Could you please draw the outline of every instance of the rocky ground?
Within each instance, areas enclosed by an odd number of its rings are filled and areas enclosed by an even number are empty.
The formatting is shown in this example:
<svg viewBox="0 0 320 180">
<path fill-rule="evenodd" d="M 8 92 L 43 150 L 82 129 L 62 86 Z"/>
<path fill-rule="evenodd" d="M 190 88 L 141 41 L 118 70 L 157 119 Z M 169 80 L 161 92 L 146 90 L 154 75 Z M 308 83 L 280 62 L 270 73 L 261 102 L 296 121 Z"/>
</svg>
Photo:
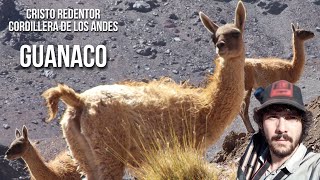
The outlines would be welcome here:
<svg viewBox="0 0 320 180">
<path fill-rule="evenodd" d="M 3 159 L 3 155 L 6 148 L 14 138 L 14 130 L 25 125 L 29 128 L 30 136 L 36 143 L 45 159 L 51 159 L 59 152 L 66 148 L 57 119 L 49 124 L 45 122 L 47 115 L 43 100 L 40 95 L 45 90 L 53 86 L 58 82 L 62 82 L 74 88 L 79 92 L 101 84 L 110 84 L 127 79 L 141 80 L 158 78 L 162 76 L 169 76 L 178 82 L 188 80 L 195 85 L 201 85 L 207 75 L 214 71 L 212 60 L 215 56 L 215 51 L 209 34 L 199 20 L 198 12 L 203 11 L 219 24 L 224 24 L 233 20 L 235 8 L 237 1 L 205 0 L 146 0 L 142 1 L 132 0 L 110 0 L 102 1 L 96 0 L 88 1 L 78 0 L 74 1 L 22 0 L 0 0 L 0 108 L 0 145 L 0 179 L 23 178 L 27 176 L 23 171 L 19 161 L 9 162 Z M 299 23 L 300 27 L 313 31 L 316 37 L 306 43 L 306 57 L 305 70 L 298 84 L 302 89 L 305 101 L 315 114 L 319 123 L 320 67 L 320 0 L 297 1 L 287 0 L 243 0 L 247 10 L 247 18 L 245 29 L 246 57 L 263 57 L 272 56 L 288 59 L 292 58 L 291 31 L 291 23 Z M 49 8 L 53 9 L 66 8 L 100 8 L 102 21 L 118 21 L 119 32 L 52 32 L 48 33 L 32 32 L 9 32 L 7 28 L 8 21 L 25 20 L 25 11 L 29 8 Z M 109 51 L 108 67 L 102 68 L 22 68 L 19 62 L 20 55 L 19 50 L 22 44 L 45 45 L 94 45 L 103 44 L 107 46 Z M 234 137 L 245 139 L 245 134 L 237 135 L 245 131 L 243 123 L 237 118 L 218 143 L 208 150 L 207 159 L 212 162 L 217 152 L 222 149 L 222 140 L 231 131 L 236 131 Z M 317 143 L 319 136 L 319 132 L 315 127 L 310 138 L 306 140 L 308 145 L 318 151 L 320 147 Z M 252 98 L 251 109 L 259 103 Z M 235 144 L 244 145 L 236 140 Z M 227 151 L 232 151 L 236 148 L 231 148 Z M 231 155 L 236 157 L 240 153 Z M 62 103 L 60 109 L 64 108 Z"/>
</svg>

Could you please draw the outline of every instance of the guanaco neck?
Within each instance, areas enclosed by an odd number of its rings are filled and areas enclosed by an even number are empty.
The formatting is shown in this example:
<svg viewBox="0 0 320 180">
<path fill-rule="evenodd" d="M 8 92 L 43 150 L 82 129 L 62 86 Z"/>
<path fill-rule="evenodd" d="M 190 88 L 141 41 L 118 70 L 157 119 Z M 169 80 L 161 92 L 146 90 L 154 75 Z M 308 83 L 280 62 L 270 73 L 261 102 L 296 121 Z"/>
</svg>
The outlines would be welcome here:
<svg viewBox="0 0 320 180">
<path fill-rule="evenodd" d="M 305 62 L 305 57 L 304 42 L 303 40 L 299 40 L 293 33 L 292 40 L 293 38 L 293 53 L 292 66 L 292 70 L 291 74 L 293 78 L 293 83 L 299 80 L 299 78 L 301 75 L 303 71 Z"/>
<path fill-rule="evenodd" d="M 36 148 L 31 144 L 30 145 L 27 151 L 22 157 L 23 159 L 26 163 L 30 172 L 31 176 L 32 176 L 36 179 L 52 180 L 58 178 L 46 164 L 42 158 L 39 154 Z"/>
<path fill-rule="evenodd" d="M 204 117 L 207 119 L 205 123 L 201 123 L 200 132 L 203 133 L 199 135 L 205 135 L 210 138 L 206 140 L 205 146 L 211 145 L 212 140 L 216 140 L 220 137 L 215 136 L 222 134 L 222 132 L 226 127 L 233 120 L 240 110 L 240 106 L 244 96 L 244 70 L 245 58 L 244 54 L 231 59 L 226 60 L 220 57 L 216 60 L 216 67 L 215 72 L 211 78 L 211 82 L 206 86 L 205 92 L 208 102 L 207 117 Z M 219 108 L 223 107 L 223 109 Z"/>
<path fill-rule="evenodd" d="M 244 54 L 237 57 L 232 58 L 228 60 L 223 59 L 222 57 L 218 57 L 215 61 L 216 61 L 216 65 L 215 72 L 210 79 L 210 80 L 205 90 L 205 93 L 207 97 L 208 103 L 208 104 L 212 104 L 216 102 L 216 100 L 222 99 L 227 100 L 232 100 L 231 97 L 226 97 L 226 92 L 232 90 L 236 90 L 240 91 L 240 90 L 244 89 L 244 70 L 245 60 L 244 62 L 245 57 Z M 235 93 L 234 96 L 238 96 L 240 94 Z"/>
</svg>

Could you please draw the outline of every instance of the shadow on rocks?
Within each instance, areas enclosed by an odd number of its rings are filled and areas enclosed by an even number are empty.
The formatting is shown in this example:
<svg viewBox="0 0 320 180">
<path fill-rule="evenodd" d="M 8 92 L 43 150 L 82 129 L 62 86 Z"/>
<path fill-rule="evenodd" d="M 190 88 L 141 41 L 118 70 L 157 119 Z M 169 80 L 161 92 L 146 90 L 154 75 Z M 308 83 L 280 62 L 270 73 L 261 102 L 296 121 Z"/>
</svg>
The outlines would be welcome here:
<svg viewBox="0 0 320 180">
<path fill-rule="evenodd" d="M 9 161 L 5 159 L 4 158 L 5 153 L 8 148 L 7 147 L 0 144 L 0 179 L 3 180 L 8 180 L 17 179 L 21 180 L 30 179 L 30 177 L 27 171 L 26 170 L 24 162 L 20 159 L 19 160 Z"/>
</svg>

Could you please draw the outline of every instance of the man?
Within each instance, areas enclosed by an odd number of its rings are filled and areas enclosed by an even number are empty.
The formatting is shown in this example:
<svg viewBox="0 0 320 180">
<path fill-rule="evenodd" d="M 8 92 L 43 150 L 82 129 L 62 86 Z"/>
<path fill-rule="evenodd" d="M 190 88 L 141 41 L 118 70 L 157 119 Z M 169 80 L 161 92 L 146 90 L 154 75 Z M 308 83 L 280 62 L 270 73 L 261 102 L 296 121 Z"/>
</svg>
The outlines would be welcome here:
<svg viewBox="0 0 320 180">
<path fill-rule="evenodd" d="M 312 117 L 310 112 L 305 109 L 300 88 L 284 80 L 280 80 L 270 85 L 264 89 L 260 88 L 256 90 L 255 95 L 262 105 L 254 109 L 254 119 L 259 128 L 259 132 L 253 136 L 247 148 L 245 153 L 241 159 L 238 170 L 237 179 L 278 179 L 303 180 L 307 179 L 320 180 L 320 154 L 311 152 L 302 144 L 303 139 L 307 136 L 309 128 L 312 123 Z"/>
</svg>

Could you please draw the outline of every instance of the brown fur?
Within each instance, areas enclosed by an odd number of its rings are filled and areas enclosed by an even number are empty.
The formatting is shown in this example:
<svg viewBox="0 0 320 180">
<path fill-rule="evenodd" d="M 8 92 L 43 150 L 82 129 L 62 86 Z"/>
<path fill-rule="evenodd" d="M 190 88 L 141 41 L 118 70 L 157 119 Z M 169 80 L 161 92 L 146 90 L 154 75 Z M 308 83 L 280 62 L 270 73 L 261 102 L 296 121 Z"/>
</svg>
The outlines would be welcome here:
<svg viewBox="0 0 320 180">
<path fill-rule="evenodd" d="M 239 112 L 244 93 L 244 50 L 243 35 L 245 16 L 245 9 L 243 4 L 240 0 L 237 7 L 235 19 L 235 24 L 228 24 L 220 27 L 213 23 L 207 16 L 200 12 L 200 18 L 205 26 L 216 38 L 218 57 L 216 61 L 216 69 L 206 88 L 194 88 L 185 84 L 181 85 L 175 83 L 167 78 L 147 83 L 129 82 L 120 84 L 97 86 L 80 94 L 76 93 L 70 88 L 63 85 L 47 90 L 43 95 L 47 100 L 49 109 L 53 112 L 57 111 L 57 103 L 49 103 L 59 101 L 60 97 L 68 106 L 61 122 L 79 122 L 81 132 L 84 136 L 89 146 L 82 148 L 82 154 L 91 154 L 87 150 L 90 146 L 94 158 L 89 158 L 85 162 L 95 161 L 92 169 L 98 167 L 99 179 L 121 179 L 126 162 L 131 163 L 139 160 L 139 149 L 148 147 L 151 143 L 147 136 L 141 143 L 137 143 L 141 134 L 156 134 L 169 135 L 171 128 L 180 139 L 183 135 L 184 127 L 183 121 L 190 120 L 196 144 L 204 144 L 204 149 L 216 142 L 225 129 L 234 119 Z M 71 150 L 73 146 L 67 137 Z M 121 159 L 115 158 L 115 152 Z M 75 158 L 82 164 L 77 158 L 73 152 Z M 51 113 L 50 117 L 55 117 Z"/>
<path fill-rule="evenodd" d="M 292 83 L 294 83 L 298 81 L 303 71 L 305 62 L 304 43 L 305 41 L 314 37 L 314 33 L 302 29 L 296 28 L 292 23 L 292 39 L 293 53 L 293 57 L 291 62 L 287 60 L 276 58 L 264 58 L 258 59 L 246 58 L 245 63 L 245 86 L 246 94 L 241 113 L 240 114 L 246 127 L 249 132 L 255 132 L 250 122 L 248 112 L 250 101 L 251 93 L 252 89 L 255 89 L 259 87 L 265 87 L 275 81 L 280 80 L 286 80 Z"/>
<path fill-rule="evenodd" d="M 57 88 L 52 88 L 44 93 L 42 94 L 46 99 L 49 111 L 49 120 L 55 117 L 58 111 L 58 103 L 61 98 L 68 106 L 68 107 L 64 116 L 60 122 L 62 129 L 62 131 L 72 155 L 77 161 L 79 165 L 79 169 L 84 172 L 89 180 L 94 179 L 98 179 L 98 174 L 96 163 L 93 158 L 93 154 L 88 143 L 85 138 L 81 132 L 80 127 L 80 121 L 83 107 L 85 107 L 84 102 L 81 97 L 77 95 L 73 89 L 69 88 L 65 85 L 59 84 Z"/>
<path fill-rule="evenodd" d="M 31 179 L 38 180 L 81 180 L 81 174 L 77 170 L 77 165 L 72 159 L 70 155 L 69 156 L 66 150 L 57 155 L 55 159 L 50 161 L 47 163 L 45 162 L 34 145 L 29 141 L 28 136 L 28 130 L 24 125 L 23 129 L 23 133 L 22 137 L 19 130 L 16 130 L 16 138 L 11 144 L 6 154 L 5 158 L 11 160 L 21 158 L 25 161 L 30 172 Z"/>
</svg>

